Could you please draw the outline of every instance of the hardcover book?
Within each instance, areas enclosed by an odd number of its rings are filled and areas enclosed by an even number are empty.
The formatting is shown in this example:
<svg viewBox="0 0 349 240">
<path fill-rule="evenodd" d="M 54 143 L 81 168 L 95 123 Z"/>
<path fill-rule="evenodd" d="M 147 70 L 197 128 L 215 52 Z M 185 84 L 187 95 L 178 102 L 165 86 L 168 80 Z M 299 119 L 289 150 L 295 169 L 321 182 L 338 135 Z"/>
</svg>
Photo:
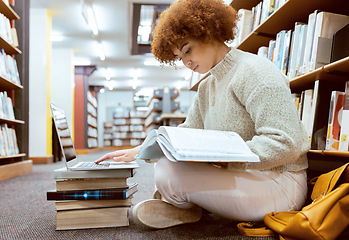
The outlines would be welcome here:
<svg viewBox="0 0 349 240">
<path fill-rule="evenodd" d="M 68 170 L 64 167 L 54 170 L 54 178 L 57 179 L 78 179 L 99 178 L 124 178 L 133 177 L 136 172 L 136 168 L 128 168 L 122 169 L 106 170 L 82 171 L 72 171 Z"/>
<path fill-rule="evenodd" d="M 152 130 L 147 137 L 142 145 L 139 153 L 136 157 L 136 159 L 143 159 L 145 160 L 158 159 L 165 155 L 170 161 L 214 162 L 260 162 L 259 157 L 251 151 L 243 139 L 235 132 L 186 128 L 162 126 L 157 130 Z"/>
<path fill-rule="evenodd" d="M 57 211 L 56 216 L 56 230 L 86 229 L 91 228 L 119 227 L 124 226 L 129 226 L 129 222 L 128 213 L 129 207 L 114 207 L 112 208 L 108 207 L 106 208 L 89 209 L 77 210 L 69 210 Z"/>
<path fill-rule="evenodd" d="M 48 201 L 53 200 L 103 200 L 122 199 L 126 199 L 133 195 L 137 190 L 137 183 L 135 183 L 126 188 L 114 188 L 106 189 L 84 190 L 77 190 L 65 191 L 49 190 L 47 193 L 47 199 Z"/>
<path fill-rule="evenodd" d="M 57 179 L 56 184 L 56 191 L 77 190 L 86 190 L 95 189 L 112 188 L 123 187 L 127 187 L 127 178 L 93 178 L 89 179 Z"/>
<path fill-rule="evenodd" d="M 328 124 L 326 142 L 326 150 L 337 150 L 339 149 L 339 145 L 341 125 L 340 123 L 341 119 L 344 102 L 344 92 L 336 91 L 332 91 L 330 106 L 329 113 Z"/>
<path fill-rule="evenodd" d="M 348 151 L 349 149 L 349 141 L 348 137 L 349 133 L 349 81 L 346 82 L 345 92 L 343 109 L 341 121 L 340 141 L 339 144 L 339 151 Z"/>
<path fill-rule="evenodd" d="M 132 205 L 132 197 L 130 197 L 126 199 L 108 200 L 71 200 L 59 201 L 55 201 L 55 209 L 56 211 L 67 210 L 73 210 L 92 209 L 96 208 L 117 207 L 126 207 L 124 206 L 131 207 Z"/>
</svg>

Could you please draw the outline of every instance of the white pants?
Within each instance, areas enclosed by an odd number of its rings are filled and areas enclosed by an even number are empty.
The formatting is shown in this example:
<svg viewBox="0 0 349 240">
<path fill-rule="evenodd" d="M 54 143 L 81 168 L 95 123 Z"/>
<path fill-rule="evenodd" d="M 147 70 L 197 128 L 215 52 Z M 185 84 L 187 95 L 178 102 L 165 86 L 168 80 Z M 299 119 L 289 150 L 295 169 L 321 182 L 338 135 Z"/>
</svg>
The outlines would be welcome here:
<svg viewBox="0 0 349 240">
<path fill-rule="evenodd" d="M 207 163 L 179 162 L 172 162 L 166 158 L 162 158 L 155 166 L 155 175 L 156 187 L 164 198 L 171 204 L 180 208 L 190 208 L 195 204 L 221 217 L 238 221 L 261 221 L 266 213 L 293 210 L 299 210 L 303 205 L 305 201 L 307 193 L 307 181 L 306 170 L 295 172 L 265 171 L 253 170 L 238 170 L 232 171 L 215 167 Z"/>
</svg>

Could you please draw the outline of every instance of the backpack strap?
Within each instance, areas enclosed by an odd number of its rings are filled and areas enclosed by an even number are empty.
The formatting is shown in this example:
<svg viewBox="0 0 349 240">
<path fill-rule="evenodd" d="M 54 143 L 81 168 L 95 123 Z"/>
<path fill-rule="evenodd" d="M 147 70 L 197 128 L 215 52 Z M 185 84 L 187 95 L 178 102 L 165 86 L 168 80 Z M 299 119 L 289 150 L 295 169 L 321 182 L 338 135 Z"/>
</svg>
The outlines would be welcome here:
<svg viewBox="0 0 349 240">
<path fill-rule="evenodd" d="M 238 223 L 237 226 L 238 232 L 242 235 L 246 236 L 261 237 L 275 236 L 275 232 L 265 226 L 263 223 L 263 222 L 258 223 L 246 222 L 240 222 L 242 223 Z"/>
</svg>

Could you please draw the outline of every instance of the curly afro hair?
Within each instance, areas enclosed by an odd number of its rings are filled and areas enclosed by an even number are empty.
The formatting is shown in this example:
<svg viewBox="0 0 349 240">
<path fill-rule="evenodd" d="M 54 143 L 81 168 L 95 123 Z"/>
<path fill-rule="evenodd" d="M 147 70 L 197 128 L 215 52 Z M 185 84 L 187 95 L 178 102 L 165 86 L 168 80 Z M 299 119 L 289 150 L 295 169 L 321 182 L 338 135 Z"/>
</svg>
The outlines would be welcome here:
<svg viewBox="0 0 349 240">
<path fill-rule="evenodd" d="M 225 4 L 222 0 L 178 0 L 171 5 L 170 7 L 160 14 L 160 19 L 153 32 L 154 37 L 152 43 L 152 52 L 157 60 L 159 60 L 162 64 L 167 63 L 174 66 L 175 56 L 172 51 L 173 47 L 179 48 L 186 40 L 198 40 L 204 43 L 209 43 L 215 41 L 224 42 L 233 40 L 235 36 L 235 29 L 238 16 L 237 12 L 230 6 Z"/>
</svg>

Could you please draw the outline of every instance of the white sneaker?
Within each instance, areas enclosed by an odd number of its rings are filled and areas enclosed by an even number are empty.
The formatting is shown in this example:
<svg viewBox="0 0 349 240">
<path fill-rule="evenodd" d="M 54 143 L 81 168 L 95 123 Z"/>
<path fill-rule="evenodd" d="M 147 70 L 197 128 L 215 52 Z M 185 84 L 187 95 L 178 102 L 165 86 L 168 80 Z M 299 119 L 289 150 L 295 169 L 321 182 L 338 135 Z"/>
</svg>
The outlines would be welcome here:
<svg viewBox="0 0 349 240">
<path fill-rule="evenodd" d="M 184 209 L 178 208 L 166 202 L 162 201 L 158 199 L 150 199 L 139 203 L 134 206 L 132 211 L 135 221 L 148 227 L 160 229 L 174 226 L 187 223 L 191 223 L 199 221 L 202 215 L 202 211 L 201 207 L 197 206 L 189 209 Z"/>
</svg>

